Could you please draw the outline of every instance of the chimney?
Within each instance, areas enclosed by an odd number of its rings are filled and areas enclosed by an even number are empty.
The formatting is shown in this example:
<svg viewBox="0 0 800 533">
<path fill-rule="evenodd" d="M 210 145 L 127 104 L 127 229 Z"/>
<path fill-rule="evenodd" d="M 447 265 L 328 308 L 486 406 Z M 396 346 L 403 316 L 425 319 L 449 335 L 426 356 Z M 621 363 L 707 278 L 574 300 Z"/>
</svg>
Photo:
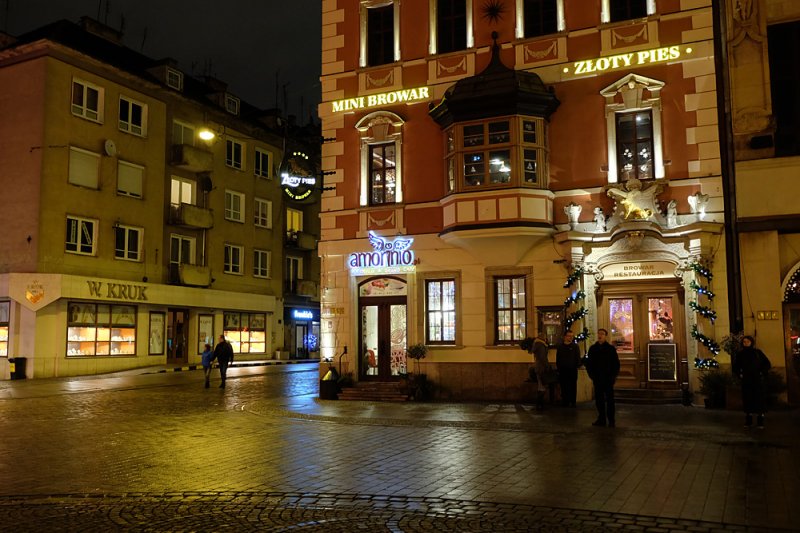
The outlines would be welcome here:
<svg viewBox="0 0 800 533">
<path fill-rule="evenodd" d="M 84 31 L 105 39 L 115 44 L 121 45 L 122 41 L 123 33 L 97 21 L 87 16 L 85 16 L 80 19 L 80 25 Z"/>
</svg>

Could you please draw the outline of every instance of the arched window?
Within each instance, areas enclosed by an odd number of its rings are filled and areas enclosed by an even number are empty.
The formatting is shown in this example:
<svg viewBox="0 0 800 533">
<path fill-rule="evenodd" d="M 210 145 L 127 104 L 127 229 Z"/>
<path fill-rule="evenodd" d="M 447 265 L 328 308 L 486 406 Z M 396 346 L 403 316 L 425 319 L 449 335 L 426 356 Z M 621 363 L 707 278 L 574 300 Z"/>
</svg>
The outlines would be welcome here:
<svg viewBox="0 0 800 533">
<path fill-rule="evenodd" d="M 365 116 L 355 125 L 361 137 L 361 160 L 360 205 L 365 206 L 383 205 L 401 203 L 403 199 L 402 188 L 401 157 L 403 119 L 391 112 L 379 111 Z"/>
</svg>

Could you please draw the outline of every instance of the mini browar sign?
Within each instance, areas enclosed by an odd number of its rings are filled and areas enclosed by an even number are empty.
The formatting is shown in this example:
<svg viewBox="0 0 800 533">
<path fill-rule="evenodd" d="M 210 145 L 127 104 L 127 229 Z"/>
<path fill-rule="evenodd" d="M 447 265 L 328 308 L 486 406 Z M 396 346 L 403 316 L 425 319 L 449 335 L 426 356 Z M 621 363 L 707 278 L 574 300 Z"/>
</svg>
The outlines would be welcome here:
<svg viewBox="0 0 800 533">
<path fill-rule="evenodd" d="M 291 199 L 295 201 L 301 201 L 310 197 L 316 184 L 316 177 L 306 154 L 300 151 L 293 151 L 284 161 L 281 166 L 281 186 L 285 194 Z"/>
<path fill-rule="evenodd" d="M 410 248 L 414 238 L 397 237 L 390 241 L 370 231 L 367 238 L 375 251 L 369 252 L 352 252 L 347 261 L 352 275 L 381 274 L 406 273 L 415 271 L 416 260 L 414 253 Z"/>
</svg>

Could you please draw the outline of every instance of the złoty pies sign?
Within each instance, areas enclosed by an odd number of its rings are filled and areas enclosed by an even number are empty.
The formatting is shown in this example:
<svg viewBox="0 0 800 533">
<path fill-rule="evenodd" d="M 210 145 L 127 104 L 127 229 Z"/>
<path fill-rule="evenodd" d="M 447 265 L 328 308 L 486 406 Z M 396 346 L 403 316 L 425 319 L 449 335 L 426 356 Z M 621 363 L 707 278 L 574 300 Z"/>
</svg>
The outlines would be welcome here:
<svg viewBox="0 0 800 533">
<path fill-rule="evenodd" d="M 573 73 L 576 75 L 587 74 L 627 67 L 645 66 L 651 64 L 665 62 L 677 59 L 681 57 L 681 51 L 679 46 L 666 47 L 622 54 L 585 60 L 577 61 L 573 63 Z M 687 48 L 685 53 L 691 53 L 692 48 Z M 569 73 L 569 67 L 564 67 L 564 72 Z"/>
</svg>

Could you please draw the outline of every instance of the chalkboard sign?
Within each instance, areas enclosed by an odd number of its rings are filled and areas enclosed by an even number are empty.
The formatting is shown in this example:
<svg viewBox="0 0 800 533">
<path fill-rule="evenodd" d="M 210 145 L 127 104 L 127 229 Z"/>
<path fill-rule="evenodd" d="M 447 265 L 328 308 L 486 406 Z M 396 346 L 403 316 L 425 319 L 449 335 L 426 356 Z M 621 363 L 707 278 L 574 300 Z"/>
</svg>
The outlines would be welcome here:
<svg viewBox="0 0 800 533">
<path fill-rule="evenodd" d="M 648 381 L 677 381 L 677 369 L 676 344 L 658 343 L 648 344 Z"/>
</svg>

